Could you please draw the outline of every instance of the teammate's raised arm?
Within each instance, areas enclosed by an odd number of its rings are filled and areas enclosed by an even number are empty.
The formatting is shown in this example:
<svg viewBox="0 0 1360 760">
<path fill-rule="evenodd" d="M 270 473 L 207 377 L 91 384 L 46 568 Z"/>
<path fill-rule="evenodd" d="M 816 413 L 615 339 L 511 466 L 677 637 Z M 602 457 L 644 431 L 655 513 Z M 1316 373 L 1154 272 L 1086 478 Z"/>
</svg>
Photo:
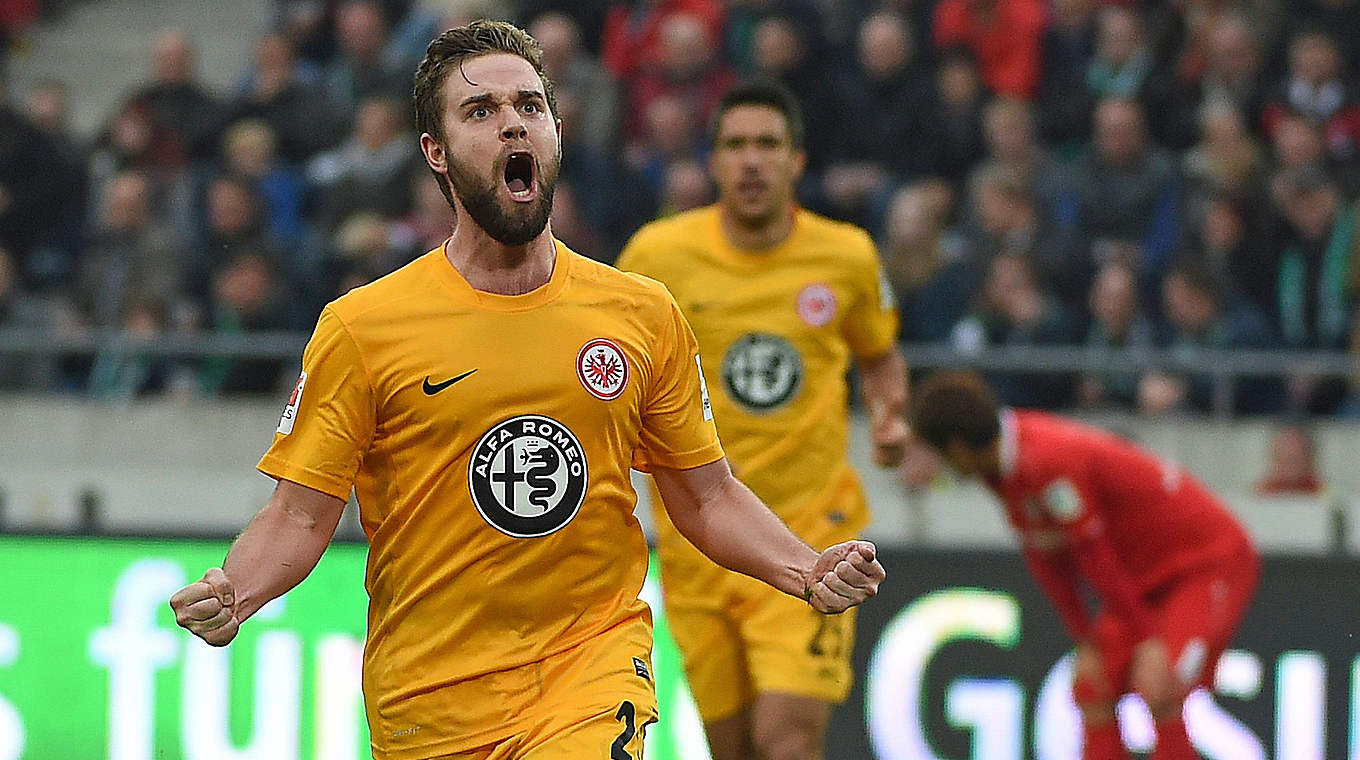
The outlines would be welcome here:
<svg viewBox="0 0 1360 760">
<path fill-rule="evenodd" d="M 907 391 L 908 384 L 907 365 L 899 350 L 894 346 L 880 355 L 857 363 L 860 372 L 863 398 L 869 417 L 871 438 L 874 445 L 874 462 L 881 467 L 894 467 L 901 463 L 910 433 L 904 414 L 908 398 Z"/>
</svg>

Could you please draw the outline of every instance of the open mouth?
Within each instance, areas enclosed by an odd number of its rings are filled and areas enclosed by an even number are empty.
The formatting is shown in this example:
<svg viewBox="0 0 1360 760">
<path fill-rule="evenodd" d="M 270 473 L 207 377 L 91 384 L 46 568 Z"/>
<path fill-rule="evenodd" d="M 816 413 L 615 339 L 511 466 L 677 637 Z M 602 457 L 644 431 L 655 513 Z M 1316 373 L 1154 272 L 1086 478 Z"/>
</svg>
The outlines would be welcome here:
<svg viewBox="0 0 1360 760">
<path fill-rule="evenodd" d="M 739 181 L 737 186 L 739 191 L 749 194 L 761 193 L 767 189 L 767 183 L 759 179 L 748 178 Z"/>
<path fill-rule="evenodd" d="M 516 152 L 510 154 L 506 162 L 504 173 L 504 181 L 511 197 L 517 201 L 531 201 L 536 195 L 536 187 L 534 179 L 535 165 L 532 155 L 526 152 Z"/>
</svg>

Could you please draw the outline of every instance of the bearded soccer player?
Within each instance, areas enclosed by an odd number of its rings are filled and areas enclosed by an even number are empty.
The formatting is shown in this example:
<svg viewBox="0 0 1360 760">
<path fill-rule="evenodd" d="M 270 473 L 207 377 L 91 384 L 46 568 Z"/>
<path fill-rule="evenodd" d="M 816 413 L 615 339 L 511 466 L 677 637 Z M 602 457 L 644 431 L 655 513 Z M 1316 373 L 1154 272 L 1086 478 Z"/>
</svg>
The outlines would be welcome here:
<svg viewBox="0 0 1360 760">
<path fill-rule="evenodd" d="M 547 224 L 560 161 L 560 127 L 536 42 L 518 28 L 498 22 L 477 22 L 442 33 L 431 43 L 414 79 L 421 152 L 457 215 L 456 232 L 440 248 L 326 306 L 303 357 L 303 371 L 260 469 L 279 481 L 274 496 L 233 545 L 223 564 L 171 598 L 178 622 L 210 644 L 226 645 L 251 615 L 306 577 L 328 544 L 353 486 L 370 546 L 366 584 L 370 597 L 362 686 L 376 759 L 617 760 L 641 757 L 644 727 L 658 717 L 650 667 L 651 615 L 639 597 L 648 551 L 633 511 L 630 464 L 653 473 L 683 534 L 718 562 L 761 579 L 822 613 L 838 613 L 874 594 L 884 574 L 868 542 L 845 542 L 819 553 L 809 548 L 730 473 L 705 400 L 693 335 L 662 285 L 582 258 L 555 241 Z"/>
<path fill-rule="evenodd" d="M 1084 719 L 1085 760 L 1127 759 L 1116 720 L 1116 702 L 1126 692 L 1141 695 L 1154 718 L 1157 736 L 1153 760 L 1197 760 L 1182 718 L 1183 699 L 1195 687 L 1212 685 L 1215 666 L 1247 610 L 1259 576 L 1259 556 L 1245 531 L 1213 494 L 1182 468 L 1109 434 L 1047 413 L 1000 409 L 988 388 L 972 373 L 942 373 L 928 379 L 915 391 L 912 431 L 962 474 L 980 477 L 1003 503 L 1028 567 L 1077 643 L 1073 695 Z M 1086 591 L 1100 601 L 1097 612 L 1087 611 Z"/>
<path fill-rule="evenodd" d="M 817 216 L 796 206 L 793 188 L 804 166 L 801 119 L 793 96 L 779 85 L 751 82 L 728 91 L 715 110 L 710 170 L 718 189 L 718 204 L 648 224 L 625 247 L 617 266 L 661 280 L 672 292 L 695 333 L 718 428 L 737 474 L 801 537 L 816 546 L 854 539 L 869 520 L 859 480 L 846 458 L 848 428 L 846 374 L 852 357 L 860 370 L 879 460 L 895 465 L 908 430 L 902 417 L 907 371 L 895 344 L 897 313 L 882 283 L 876 248 L 864 230 Z M 852 614 L 825 617 L 759 583 L 727 571 L 695 549 L 663 516 L 658 521 L 663 593 L 668 619 L 683 656 L 686 671 L 715 760 L 762 757 L 808 760 L 819 757 L 832 706 L 845 699 L 851 685 Z"/>
</svg>

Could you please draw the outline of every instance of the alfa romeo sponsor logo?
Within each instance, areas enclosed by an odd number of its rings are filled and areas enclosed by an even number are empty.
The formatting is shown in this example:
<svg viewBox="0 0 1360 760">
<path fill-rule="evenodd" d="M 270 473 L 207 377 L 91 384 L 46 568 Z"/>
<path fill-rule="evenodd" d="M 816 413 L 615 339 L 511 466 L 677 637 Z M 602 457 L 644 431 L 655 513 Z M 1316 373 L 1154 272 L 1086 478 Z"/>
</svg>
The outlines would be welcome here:
<svg viewBox="0 0 1360 760">
<path fill-rule="evenodd" d="M 754 411 L 770 411 L 786 403 L 793 398 L 800 386 L 803 374 L 803 364 L 797 350 L 785 339 L 776 335 L 761 333 L 750 333 L 735 341 L 724 356 L 721 375 L 728 393 L 742 405 Z"/>
<path fill-rule="evenodd" d="M 626 387 L 629 373 L 627 360 L 621 348 L 611 340 L 604 338 L 596 338 L 586 343 L 578 353 L 577 364 L 578 377 L 587 391 L 597 398 L 608 401 L 618 398 Z"/>
<path fill-rule="evenodd" d="M 827 285 L 820 283 L 814 283 L 806 286 L 798 293 L 796 301 L 797 312 L 802 320 L 811 327 L 824 327 L 832 321 L 836 313 L 837 305 L 835 295 Z"/>
<path fill-rule="evenodd" d="M 575 517 L 583 502 L 588 483 L 588 470 L 583 448 L 574 434 L 562 423 L 542 415 L 522 415 L 503 421 L 486 432 L 474 447 L 468 471 L 469 486 L 474 505 L 487 522 L 505 534 L 521 538 L 541 537 L 561 529 Z"/>
</svg>

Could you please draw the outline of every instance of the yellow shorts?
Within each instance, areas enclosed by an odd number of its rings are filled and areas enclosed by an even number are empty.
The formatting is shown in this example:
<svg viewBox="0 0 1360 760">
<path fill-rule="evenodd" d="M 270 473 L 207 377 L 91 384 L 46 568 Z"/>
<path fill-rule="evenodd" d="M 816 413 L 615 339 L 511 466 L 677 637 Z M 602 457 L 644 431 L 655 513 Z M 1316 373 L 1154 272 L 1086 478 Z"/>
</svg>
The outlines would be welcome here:
<svg viewBox="0 0 1360 760">
<path fill-rule="evenodd" d="M 819 614 L 806 603 L 760 583 L 740 576 L 732 578 L 731 593 L 712 596 L 704 603 L 667 597 L 665 605 L 669 626 L 683 656 L 685 672 L 701 718 L 707 723 L 733 716 L 760 694 L 775 693 L 809 697 L 835 704 L 846 699 L 853 681 L 851 660 L 854 638 L 855 609 L 836 615 Z"/>
<path fill-rule="evenodd" d="M 833 616 L 819 614 L 806 603 L 750 578 L 723 569 L 699 553 L 668 524 L 659 520 L 661 573 L 664 605 L 671 631 L 682 654 L 688 682 L 702 720 L 712 722 L 732 716 L 751 703 L 758 694 L 777 693 L 808 697 L 837 705 L 847 697 L 854 679 L 851 663 L 855 629 L 855 609 Z M 824 498 L 814 499 L 787 522 L 792 530 L 818 550 L 857 537 L 868 515 L 854 471 L 847 468 L 840 479 L 828 485 Z M 654 504 L 661 503 L 653 485 Z"/>
<path fill-rule="evenodd" d="M 469 750 L 436 756 L 438 760 L 636 760 L 642 760 L 645 728 L 657 720 L 658 713 L 650 659 L 651 627 L 629 622 L 575 648 L 536 664 L 541 687 L 533 704 L 527 706 L 515 733 L 506 739 Z"/>
<path fill-rule="evenodd" d="M 437 760 L 623 760 L 643 760 L 644 737 L 646 726 L 656 720 L 655 714 L 645 715 L 632 701 L 622 701 L 616 709 L 581 719 L 569 725 L 560 726 L 552 731 L 532 731 L 514 739 L 456 754 L 440 756 Z"/>
</svg>

